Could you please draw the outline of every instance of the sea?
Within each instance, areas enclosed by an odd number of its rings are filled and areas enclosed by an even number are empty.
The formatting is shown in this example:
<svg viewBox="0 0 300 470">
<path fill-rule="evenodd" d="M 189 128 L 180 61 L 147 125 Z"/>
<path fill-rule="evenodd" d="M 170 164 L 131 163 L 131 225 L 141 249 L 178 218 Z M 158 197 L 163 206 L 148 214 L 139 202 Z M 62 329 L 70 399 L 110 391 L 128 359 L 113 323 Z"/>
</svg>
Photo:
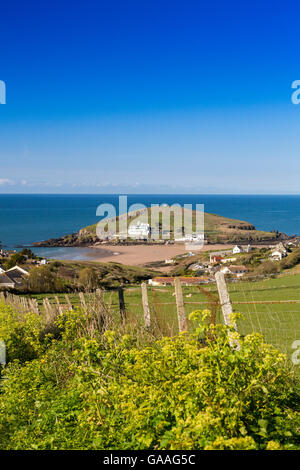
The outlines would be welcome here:
<svg viewBox="0 0 300 470">
<path fill-rule="evenodd" d="M 31 246 L 32 243 L 73 233 L 86 226 L 97 222 L 101 219 L 96 214 L 97 207 L 102 204 L 113 204 L 118 214 L 119 200 L 119 195 L 19 195 L 11 195 L 0 194 L 0 240 L 5 248 L 18 250 L 22 246 Z M 143 204 L 148 207 L 152 204 L 192 204 L 195 209 L 197 204 L 203 204 L 206 212 L 250 222 L 259 230 L 276 230 L 291 235 L 300 235 L 300 195 L 208 195 L 194 194 L 190 195 L 162 194 L 151 195 L 143 194 L 127 195 L 128 208 L 133 204 Z M 72 247 L 68 248 L 32 248 L 37 255 L 53 259 L 87 260 L 95 258 L 95 251 L 91 248 Z"/>
</svg>

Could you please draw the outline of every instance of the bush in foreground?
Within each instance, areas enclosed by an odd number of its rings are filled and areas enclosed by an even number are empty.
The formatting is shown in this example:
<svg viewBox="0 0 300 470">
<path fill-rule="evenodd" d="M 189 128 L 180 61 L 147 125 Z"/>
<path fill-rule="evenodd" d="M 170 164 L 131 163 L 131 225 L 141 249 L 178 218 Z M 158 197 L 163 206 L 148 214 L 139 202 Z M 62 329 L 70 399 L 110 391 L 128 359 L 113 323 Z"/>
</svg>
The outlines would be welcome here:
<svg viewBox="0 0 300 470">
<path fill-rule="evenodd" d="M 205 326 L 208 312 L 193 312 L 191 318 L 198 324 L 193 334 L 182 334 L 137 347 L 136 340 L 130 335 L 110 331 L 90 337 L 82 333 L 86 330 L 84 323 L 90 320 L 80 312 L 70 312 L 59 317 L 58 322 L 62 335 L 61 340 L 53 340 L 46 350 L 42 347 L 35 349 L 41 351 L 39 357 L 23 364 L 15 360 L 6 368 L 0 399 L 0 448 L 5 449 L 234 449 L 266 449 L 295 448 L 299 443 L 299 413 L 296 408 L 299 398 L 285 356 L 269 345 L 264 344 L 261 336 L 252 334 L 242 338 L 237 336 L 241 350 L 232 350 L 228 340 L 228 329 L 223 326 Z"/>
</svg>

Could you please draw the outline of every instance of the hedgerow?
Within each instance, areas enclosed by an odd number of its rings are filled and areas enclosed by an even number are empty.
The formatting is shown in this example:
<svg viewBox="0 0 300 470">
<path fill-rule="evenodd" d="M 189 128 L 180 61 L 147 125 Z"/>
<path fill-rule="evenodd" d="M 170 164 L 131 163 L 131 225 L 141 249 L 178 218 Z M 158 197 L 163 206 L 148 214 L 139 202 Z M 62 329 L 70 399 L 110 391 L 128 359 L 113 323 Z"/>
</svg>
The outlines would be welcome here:
<svg viewBox="0 0 300 470">
<path fill-rule="evenodd" d="M 196 326 L 193 333 L 183 333 L 174 337 L 151 341 L 141 346 L 134 334 L 123 334 L 119 331 L 108 330 L 92 336 L 85 333 L 88 318 L 79 311 L 62 314 L 56 321 L 62 336 L 58 339 L 24 333 L 23 341 L 32 343 L 37 356 L 22 362 L 22 357 L 14 358 L 4 370 L 0 398 L 0 449 L 238 449 L 295 449 L 299 444 L 300 415 L 298 410 L 299 396 L 292 372 L 285 357 L 273 347 L 264 343 L 261 335 L 253 334 L 242 337 L 235 333 L 241 349 L 233 349 L 229 344 L 227 327 L 208 325 L 206 319 L 209 312 L 195 312 L 190 315 Z"/>
</svg>

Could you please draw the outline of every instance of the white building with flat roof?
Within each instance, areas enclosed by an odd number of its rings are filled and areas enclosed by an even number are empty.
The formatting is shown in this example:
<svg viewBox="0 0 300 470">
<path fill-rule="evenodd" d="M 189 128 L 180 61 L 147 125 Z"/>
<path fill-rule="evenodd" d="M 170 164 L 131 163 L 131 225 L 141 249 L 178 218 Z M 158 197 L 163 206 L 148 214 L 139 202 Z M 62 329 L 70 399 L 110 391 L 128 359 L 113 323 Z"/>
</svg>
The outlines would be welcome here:
<svg viewBox="0 0 300 470">
<path fill-rule="evenodd" d="M 137 239 L 143 239 L 148 238 L 151 232 L 150 227 L 151 226 L 147 223 L 138 222 L 135 224 L 131 223 L 128 229 L 128 235 L 130 238 Z"/>
</svg>

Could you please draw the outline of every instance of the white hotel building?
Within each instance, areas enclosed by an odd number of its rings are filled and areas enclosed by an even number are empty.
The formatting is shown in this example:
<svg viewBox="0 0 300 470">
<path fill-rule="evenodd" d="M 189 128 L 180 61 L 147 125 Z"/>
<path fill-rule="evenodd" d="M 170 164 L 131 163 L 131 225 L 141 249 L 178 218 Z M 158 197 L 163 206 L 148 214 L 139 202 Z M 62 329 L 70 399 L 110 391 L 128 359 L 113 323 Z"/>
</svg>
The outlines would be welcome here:
<svg viewBox="0 0 300 470">
<path fill-rule="evenodd" d="M 130 238 L 137 239 L 144 239 L 148 238 L 151 232 L 150 225 L 147 223 L 138 222 L 135 224 L 130 224 L 129 228 L 128 229 L 128 235 Z"/>
</svg>

